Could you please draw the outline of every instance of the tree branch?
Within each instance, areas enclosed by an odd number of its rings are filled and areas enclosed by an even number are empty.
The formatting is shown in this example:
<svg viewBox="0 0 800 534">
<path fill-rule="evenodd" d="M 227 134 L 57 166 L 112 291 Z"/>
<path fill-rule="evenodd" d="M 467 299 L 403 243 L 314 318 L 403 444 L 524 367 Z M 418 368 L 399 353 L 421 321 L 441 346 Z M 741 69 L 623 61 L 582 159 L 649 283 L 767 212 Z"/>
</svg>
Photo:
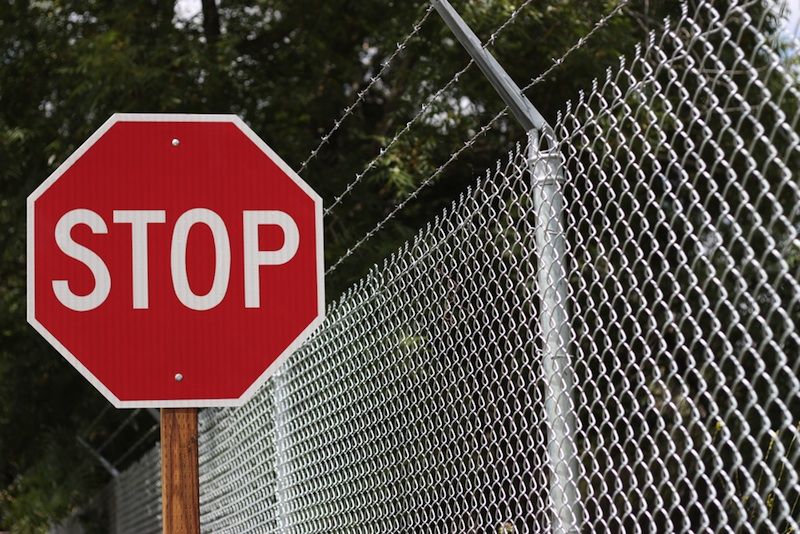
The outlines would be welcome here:
<svg viewBox="0 0 800 534">
<path fill-rule="evenodd" d="M 202 0 L 203 26 L 204 31 L 207 41 L 211 43 L 217 40 L 220 34 L 220 23 L 218 9 L 216 4 L 216 0 Z"/>
</svg>

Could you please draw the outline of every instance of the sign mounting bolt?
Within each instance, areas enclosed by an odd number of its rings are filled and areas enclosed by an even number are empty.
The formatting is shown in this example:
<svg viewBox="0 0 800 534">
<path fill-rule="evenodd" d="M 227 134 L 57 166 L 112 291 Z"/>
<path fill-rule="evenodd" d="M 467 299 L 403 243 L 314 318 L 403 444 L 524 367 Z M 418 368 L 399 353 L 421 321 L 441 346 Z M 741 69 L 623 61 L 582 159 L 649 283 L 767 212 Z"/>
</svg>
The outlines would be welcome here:
<svg viewBox="0 0 800 534">
<path fill-rule="evenodd" d="M 175 381 L 179 382 L 183 380 L 183 375 L 180 373 L 176 373 L 174 379 L 175 377 Z"/>
<path fill-rule="evenodd" d="M 180 140 L 176 138 L 173 138 L 171 142 L 172 146 L 176 146 L 175 147 L 179 146 L 180 142 Z"/>
</svg>

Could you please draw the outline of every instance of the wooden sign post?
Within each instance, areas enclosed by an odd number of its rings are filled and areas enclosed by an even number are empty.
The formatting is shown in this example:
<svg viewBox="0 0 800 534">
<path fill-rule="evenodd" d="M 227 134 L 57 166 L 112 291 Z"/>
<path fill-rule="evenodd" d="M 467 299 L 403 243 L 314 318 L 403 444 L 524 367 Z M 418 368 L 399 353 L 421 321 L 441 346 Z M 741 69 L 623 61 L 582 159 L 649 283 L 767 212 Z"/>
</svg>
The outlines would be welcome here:
<svg viewBox="0 0 800 534">
<path fill-rule="evenodd" d="M 200 534 L 199 505 L 198 423 L 197 408 L 162 408 L 160 425 L 161 431 L 161 460 L 162 496 L 162 521 L 164 534 Z"/>
</svg>

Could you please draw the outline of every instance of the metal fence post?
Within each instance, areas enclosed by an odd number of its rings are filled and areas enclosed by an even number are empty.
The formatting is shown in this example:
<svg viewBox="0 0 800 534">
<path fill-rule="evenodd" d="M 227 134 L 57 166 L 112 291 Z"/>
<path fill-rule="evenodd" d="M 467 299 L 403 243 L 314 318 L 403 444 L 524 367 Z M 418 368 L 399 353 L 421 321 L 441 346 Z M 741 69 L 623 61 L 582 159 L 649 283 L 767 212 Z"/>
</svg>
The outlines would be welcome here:
<svg viewBox="0 0 800 534">
<path fill-rule="evenodd" d="M 569 319 L 567 313 L 566 245 L 563 229 L 564 198 L 559 181 L 562 176 L 561 157 L 555 145 L 553 130 L 498 62 L 483 46 L 478 38 L 447 0 L 432 0 L 433 6 L 476 63 L 528 134 L 529 152 L 528 164 L 532 174 L 535 217 L 535 239 L 538 262 L 537 283 L 539 289 L 540 307 L 538 322 L 542 338 L 542 365 L 546 390 L 545 401 L 545 414 L 548 432 L 548 459 L 551 472 L 549 494 L 554 514 L 553 533 L 577 532 L 582 524 L 581 502 L 577 486 L 578 469 L 573 398 L 574 379 L 569 356 Z M 540 151 L 540 133 L 550 145 L 550 151 Z"/>
<path fill-rule="evenodd" d="M 566 270 L 566 243 L 564 233 L 564 201 L 562 189 L 563 175 L 561 154 L 555 149 L 540 151 L 537 132 L 529 132 L 528 147 L 528 161 L 533 183 L 533 203 L 535 214 L 535 238 L 537 262 L 537 282 L 540 303 L 538 320 L 542 343 L 542 366 L 546 391 L 544 407 L 548 431 L 548 453 L 550 472 L 549 494 L 556 522 L 553 532 L 577 532 L 582 522 L 582 517 L 577 481 L 579 473 L 577 445 L 575 439 L 575 424 L 573 391 L 575 382 L 569 351 L 570 328 L 568 310 L 568 294 Z"/>
</svg>

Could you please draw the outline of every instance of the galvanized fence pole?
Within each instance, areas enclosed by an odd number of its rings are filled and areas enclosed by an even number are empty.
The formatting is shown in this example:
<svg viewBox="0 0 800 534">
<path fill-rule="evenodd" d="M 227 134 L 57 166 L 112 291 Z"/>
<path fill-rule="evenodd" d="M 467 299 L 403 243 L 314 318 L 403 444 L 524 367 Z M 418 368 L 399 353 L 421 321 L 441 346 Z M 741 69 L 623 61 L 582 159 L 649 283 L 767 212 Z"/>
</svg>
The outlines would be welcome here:
<svg viewBox="0 0 800 534">
<path fill-rule="evenodd" d="M 563 228 L 564 198 L 561 190 L 562 160 L 556 146 L 553 130 L 495 58 L 486 50 L 472 30 L 446 0 L 432 0 L 433 5 L 442 18 L 473 59 L 507 105 L 516 119 L 528 131 L 529 157 L 528 162 L 533 181 L 537 262 L 537 280 L 540 302 L 538 320 L 541 336 L 542 366 L 546 391 L 544 407 L 548 433 L 548 458 L 550 470 L 549 496 L 554 515 L 553 533 L 577 532 L 582 522 L 581 502 L 577 487 L 578 469 L 573 396 L 574 378 L 569 355 L 569 320 L 567 309 L 566 247 Z M 550 146 L 550 150 L 540 151 L 540 134 Z"/>
<path fill-rule="evenodd" d="M 541 151 L 536 132 L 529 132 L 528 162 L 533 182 L 533 202 L 535 217 L 535 246 L 538 265 L 537 274 L 539 301 L 538 322 L 541 336 L 542 364 L 545 385 L 544 408 L 548 431 L 548 455 L 550 471 L 549 495 L 554 514 L 553 532 L 577 532 L 582 522 L 580 500 L 577 484 L 579 473 L 577 445 L 575 439 L 574 377 L 569 350 L 570 330 L 568 310 L 568 294 L 566 268 L 566 244 L 564 230 L 563 168 L 561 154 L 555 149 Z"/>
</svg>

